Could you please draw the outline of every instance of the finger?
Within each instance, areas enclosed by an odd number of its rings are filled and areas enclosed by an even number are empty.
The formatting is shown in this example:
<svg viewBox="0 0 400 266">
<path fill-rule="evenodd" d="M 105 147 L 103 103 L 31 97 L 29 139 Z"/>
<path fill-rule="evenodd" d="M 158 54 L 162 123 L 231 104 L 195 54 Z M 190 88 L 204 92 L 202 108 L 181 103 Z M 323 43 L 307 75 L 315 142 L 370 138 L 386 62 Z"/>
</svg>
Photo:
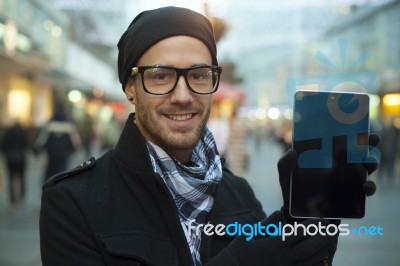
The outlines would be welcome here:
<svg viewBox="0 0 400 266">
<path fill-rule="evenodd" d="M 329 224 L 333 224 L 337 226 L 339 226 L 341 223 L 341 219 L 328 219 Z"/>
<path fill-rule="evenodd" d="M 285 177 L 288 176 L 290 177 L 292 170 L 296 165 L 297 163 L 297 152 L 293 149 L 289 149 L 285 154 L 278 162 L 278 170 L 280 175 Z"/>
<path fill-rule="evenodd" d="M 368 175 L 372 174 L 378 167 L 379 166 L 378 159 L 374 156 L 369 156 L 367 157 L 366 157 L 363 163 L 363 166 L 367 169 Z"/>
<path fill-rule="evenodd" d="M 369 145 L 375 147 L 379 144 L 380 140 L 380 136 L 378 134 L 374 133 L 370 133 L 369 136 Z"/>
<path fill-rule="evenodd" d="M 279 225 L 278 224 L 279 222 L 283 222 L 284 221 L 284 217 L 282 212 L 280 211 L 276 211 L 274 212 L 261 222 L 261 224 L 265 226 L 271 224 Z"/>
<path fill-rule="evenodd" d="M 326 236 L 320 235 L 314 235 L 316 236 L 311 236 L 295 245 L 292 249 L 291 252 L 295 261 L 299 262 L 303 262 L 307 261 L 309 263 L 307 265 L 313 265 L 317 262 L 322 260 L 325 257 L 330 255 L 334 253 L 336 249 L 338 236 L 337 235 L 333 236 L 325 235 Z"/>
<path fill-rule="evenodd" d="M 365 159 L 363 164 L 366 169 L 367 169 L 368 175 L 369 175 L 375 171 L 378 167 L 381 157 L 381 153 L 379 149 L 377 147 L 380 141 L 380 137 L 379 135 L 374 133 L 370 133 L 369 136 L 369 154 Z"/>
<path fill-rule="evenodd" d="M 366 195 L 367 196 L 371 196 L 375 193 L 376 189 L 376 184 L 372 181 L 369 180 L 367 181 L 363 184 L 363 189 Z"/>
<path fill-rule="evenodd" d="M 319 265 L 317 266 L 324 265 L 332 265 L 333 258 L 337 248 L 337 240 L 336 242 L 329 245 L 323 248 L 319 251 L 311 255 L 311 256 L 304 260 L 296 263 L 296 266 L 302 266 Z"/>
<path fill-rule="evenodd" d="M 289 207 L 287 206 L 286 206 L 289 202 L 290 177 L 292 172 L 292 169 L 296 166 L 297 162 L 297 154 L 295 150 L 291 149 L 286 152 L 286 153 L 278 162 L 279 181 L 282 189 L 284 200 L 285 208 Z"/>
<path fill-rule="evenodd" d="M 297 245 L 299 242 L 304 241 L 309 237 L 307 234 L 307 228 L 311 225 L 315 225 L 314 228 L 317 227 L 317 228 L 321 226 L 321 227 L 329 225 L 328 220 L 320 219 L 306 219 L 301 222 L 297 222 L 293 225 L 289 224 L 285 224 L 282 229 L 282 236 L 284 233 L 288 233 L 288 234 L 285 238 L 285 245 L 292 246 Z"/>
</svg>

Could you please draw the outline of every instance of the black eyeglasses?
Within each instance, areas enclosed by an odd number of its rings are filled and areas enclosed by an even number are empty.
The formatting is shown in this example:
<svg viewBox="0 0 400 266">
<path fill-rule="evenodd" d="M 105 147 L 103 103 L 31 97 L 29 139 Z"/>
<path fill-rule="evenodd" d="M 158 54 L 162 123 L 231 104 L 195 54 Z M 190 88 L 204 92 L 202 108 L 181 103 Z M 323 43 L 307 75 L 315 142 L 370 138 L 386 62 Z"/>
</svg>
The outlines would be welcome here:
<svg viewBox="0 0 400 266">
<path fill-rule="evenodd" d="M 204 95 L 214 93 L 218 88 L 222 68 L 218 66 L 198 66 L 187 68 L 178 68 L 166 66 L 141 66 L 132 68 L 132 77 L 140 73 L 142 81 L 143 88 L 147 93 L 157 95 L 164 95 L 173 91 L 176 87 L 180 76 L 184 76 L 187 85 L 190 90 L 195 93 Z"/>
</svg>

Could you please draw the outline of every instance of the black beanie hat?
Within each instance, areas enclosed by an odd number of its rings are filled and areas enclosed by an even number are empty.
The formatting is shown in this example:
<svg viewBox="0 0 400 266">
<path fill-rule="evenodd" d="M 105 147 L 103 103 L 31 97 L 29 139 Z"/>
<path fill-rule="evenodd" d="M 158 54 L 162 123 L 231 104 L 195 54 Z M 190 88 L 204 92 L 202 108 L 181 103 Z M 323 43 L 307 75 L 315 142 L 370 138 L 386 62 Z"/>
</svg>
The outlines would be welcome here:
<svg viewBox="0 0 400 266">
<path fill-rule="evenodd" d="M 137 62 L 142 55 L 152 46 L 163 39 L 174 36 L 181 35 L 191 36 L 200 40 L 207 46 L 211 54 L 213 65 L 218 65 L 216 45 L 212 26 L 209 20 L 204 16 L 189 9 L 170 6 L 142 12 L 136 16 L 125 32 L 121 37 L 118 43 L 118 69 L 119 81 L 121 82 L 123 90 L 125 90 L 125 86 L 131 73 L 131 69 L 136 66 Z"/>
</svg>

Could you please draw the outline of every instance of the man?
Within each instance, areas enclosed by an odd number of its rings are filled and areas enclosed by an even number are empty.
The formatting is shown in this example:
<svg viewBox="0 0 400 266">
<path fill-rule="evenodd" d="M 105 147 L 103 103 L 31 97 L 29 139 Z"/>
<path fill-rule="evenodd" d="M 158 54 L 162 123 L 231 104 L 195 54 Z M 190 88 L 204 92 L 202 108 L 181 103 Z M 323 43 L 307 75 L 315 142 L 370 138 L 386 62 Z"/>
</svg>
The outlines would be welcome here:
<svg viewBox="0 0 400 266">
<path fill-rule="evenodd" d="M 28 159 L 27 154 L 30 145 L 28 133 L 25 127 L 17 120 L 10 126 L 10 127 L 6 129 L 1 141 L 0 142 L 0 151 L 3 151 L 8 171 L 9 180 L 8 180 L 10 203 L 11 207 L 15 207 L 19 206 L 22 202 L 24 198 L 25 194 L 26 175 L 25 171 Z M 18 190 L 16 190 L 16 185 L 17 183 Z"/>
<path fill-rule="evenodd" d="M 55 111 L 49 122 L 41 129 L 37 138 L 34 149 L 36 153 L 45 152 L 47 159 L 46 169 L 44 175 L 44 182 L 52 176 L 58 173 L 63 172 L 67 169 L 68 163 L 71 155 L 81 147 L 81 139 L 76 127 L 68 117 L 64 104 L 57 104 L 55 107 Z"/>
<path fill-rule="evenodd" d="M 261 206 L 246 181 L 233 175 L 229 170 L 224 168 L 212 135 L 206 126 L 210 111 L 213 92 L 217 90 L 221 69 L 218 65 L 216 47 L 210 22 L 203 16 L 188 9 L 172 7 L 167 7 L 140 13 L 133 21 L 119 41 L 118 72 L 123 89 L 129 101 L 135 105 L 135 113 L 130 115 L 116 147 L 96 161 L 89 161 L 73 171 L 53 177 L 44 186 L 40 222 L 42 265 L 170 265 L 329 265 L 336 250 L 337 236 L 291 236 L 284 241 L 279 237 L 256 237 L 248 241 L 243 237 L 218 234 L 208 235 L 202 229 L 206 224 L 226 226 L 230 224 L 257 224 L 263 225 L 294 222 L 286 213 L 285 207 L 266 218 Z M 288 182 L 291 169 L 296 161 L 296 154 L 291 151 L 279 164 L 281 183 L 286 206 L 288 194 Z M 298 221 L 304 225 L 320 222 L 326 225 L 328 221 L 318 220 Z"/>
</svg>

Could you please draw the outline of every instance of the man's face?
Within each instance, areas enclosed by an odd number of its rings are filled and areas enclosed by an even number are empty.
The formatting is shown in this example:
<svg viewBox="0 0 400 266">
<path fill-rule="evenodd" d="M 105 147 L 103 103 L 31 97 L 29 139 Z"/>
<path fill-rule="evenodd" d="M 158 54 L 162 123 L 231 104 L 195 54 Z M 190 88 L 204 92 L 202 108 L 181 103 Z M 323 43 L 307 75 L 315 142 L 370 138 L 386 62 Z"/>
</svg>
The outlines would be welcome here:
<svg viewBox="0 0 400 266">
<path fill-rule="evenodd" d="M 211 95 L 201 95 L 191 92 L 187 86 L 183 76 L 180 77 L 174 91 L 166 95 L 152 95 L 145 92 L 143 88 L 140 75 L 137 75 L 134 82 L 128 82 L 125 91 L 127 95 L 133 97 L 133 103 L 135 104 L 136 120 L 136 124 L 146 139 L 163 148 L 169 155 L 174 157 L 180 161 L 185 162 L 189 160 L 193 149 L 202 136 L 204 127 L 207 122 L 210 112 L 212 97 Z M 207 46 L 199 40 L 195 38 L 184 36 L 175 36 L 163 40 L 157 43 L 144 53 L 138 62 L 137 66 L 161 65 L 182 68 L 186 68 L 199 65 L 212 65 L 212 58 Z"/>
</svg>

